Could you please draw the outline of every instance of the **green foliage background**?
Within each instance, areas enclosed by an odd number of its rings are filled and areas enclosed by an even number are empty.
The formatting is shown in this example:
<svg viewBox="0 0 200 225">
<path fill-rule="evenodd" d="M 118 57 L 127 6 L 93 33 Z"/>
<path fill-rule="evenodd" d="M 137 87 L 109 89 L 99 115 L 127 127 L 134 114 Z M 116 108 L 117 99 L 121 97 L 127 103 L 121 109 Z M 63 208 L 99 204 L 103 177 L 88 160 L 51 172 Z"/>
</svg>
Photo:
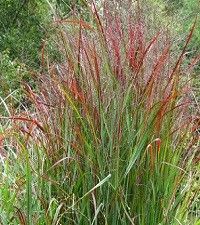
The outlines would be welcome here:
<svg viewBox="0 0 200 225">
<path fill-rule="evenodd" d="M 183 35 L 187 35 L 188 34 L 191 27 L 195 20 L 195 18 L 197 19 L 196 24 L 195 32 L 194 32 L 192 40 L 189 45 L 189 49 L 193 52 L 198 51 L 200 50 L 200 1 L 198 0 L 155 0 L 157 1 L 152 1 L 152 4 L 155 4 L 161 11 L 160 15 L 161 17 L 161 21 L 163 21 L 166 23 L 171 24 L 172 31 L 176 32 L 176 34 Z M 183 37 L 184 40 L 184 36 Z"/>
<path fill-rule="evenodd" d="M 0 31 L 0 51 L 9 51 L 9 55 L 12 61 L 17 58 L 24 63 L 31 67 L 37 67 L 39 64 L 39 57 L 38 52 L 41 46 L 41 41 L 45 34 L 45 27 L 49 18 L 48 8 L 47 9 L 46 1 L 30 0 L 19 1 L 13 0 L 0 0 L 0 24 L 1 22 Z"/>
<path fill-rule="evenodd" d="M 67 0 L 49 0 L 51 1 L 43 0 L 25 0 L 21 1 L 11 0 L 0 0 L 0 86 L 1 88 L 0 95 L 4 98 L 12 91 L 20 88 L 20 83 L 26 73 L 26 78 L 28 77 L 27 70 L 39 70 L 41 66 L 41 51 L 43 43 L 43 40 L 50 39 L 51 33 L 52 33 L 51 26 L 53 16 L 54 16 L 50 6 L 51 5 L 55 8 L 60 17 L 66 17 L 71 10 L 76 6 L 80 12 L 81 9 L 79 1 Z M 50 45 L 49 51 L 53 60 L 57 60 L 57 53 L 54 47 Z"/>
</svg>

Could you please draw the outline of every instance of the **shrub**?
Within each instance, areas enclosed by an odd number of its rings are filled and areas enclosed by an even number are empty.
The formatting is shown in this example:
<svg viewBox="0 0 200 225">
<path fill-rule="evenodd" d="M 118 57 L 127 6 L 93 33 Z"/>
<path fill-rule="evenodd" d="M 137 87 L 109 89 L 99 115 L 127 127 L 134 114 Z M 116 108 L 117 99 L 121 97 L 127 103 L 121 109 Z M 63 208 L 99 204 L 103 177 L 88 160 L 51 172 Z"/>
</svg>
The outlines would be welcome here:
<svg viewBox="0 0 200 225">
<path fill-rule="evenodd" d="M 5 51 L 0 54 L 0 95 L 1 99 L 0 108 L 2 114 L 5 108 L 2 106 L 4 101 L 11 106 L 9 107 L 19 104 L 20 99 L 23 94 L 20 85 L 22 81 L 27 81 L 30 74 L 27 69 L 25 65 L 21 63 L 17 60 L 11 60 L 8 51 Z"/>
<path fill-rule="evenodd" d="M 39 64 L 39 54 L 38 54 L 41 44 L 42 40 L 45 35 L 45 27 L 47 27 L 47 23 L 49 18 L 47 15 L 48 10 L 45 1 L 40 1 L 35 0 L 29 1 L 21 1 L 7 0 L 5 1 L 1 1 L 0 6 L 0 18 L 1 22 L 0 31 L 0 51 L 5 51 L 9 50 L 10 57 L 12 61 L 17 59 L 33 68 L 38 68 Z"/>
</svg>

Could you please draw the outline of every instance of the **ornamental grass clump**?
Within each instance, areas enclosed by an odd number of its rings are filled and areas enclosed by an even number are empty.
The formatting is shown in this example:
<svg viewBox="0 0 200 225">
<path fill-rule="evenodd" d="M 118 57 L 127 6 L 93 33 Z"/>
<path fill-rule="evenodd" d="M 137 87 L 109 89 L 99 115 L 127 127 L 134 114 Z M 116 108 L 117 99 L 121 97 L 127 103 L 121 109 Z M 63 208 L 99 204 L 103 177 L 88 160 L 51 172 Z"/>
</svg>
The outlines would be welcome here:
<svg viewBox="0 0 200 225">
<path fill-rule="evenodd" d="M 192 190 L 196 164 L 195 160 L 197 137 L 192 134 L 193 118 L 189 110 L 191 104 L 190 95 L 190 85 L 186 68 L 181 67 L 187 45 L 191 38 L 195 24 L 191 29 L 181 54 L 175 58 L 171 51 L 172 42 L 166 29 L 162 28 L 151 37 L 144 14 L 138 5 L 115 6 L 105 5 L 100 13 L 94 3 L 89 9 L 88 18 L 84 20 L 78 17 L 64 20 L 56 19 L 54 23 L 56 30 L 57 43 L 63 60 L 60 64 L 47 64 L 45 70 L 37 78 L 37 90 L 33 90 L 26 83 L 24 86 L 28 97 L 32 103 L 31 110 L 25 110 L 16 115 L 8 116 L 14 129 L 9 132 L 14 132 L 14 152 L 10 153 L 4 166 L 4 173 L 12 174 L 12 182 L 7 180 L 8 192 L 14 190 L 15 195 L 7 194 L 12 200 L 12 205 L 1 206 L 1 220 L 24 224 L 90 224 L 95 225 L 100 224 L 119 225 L 123 224 L 150 225 L 188 224 L 189 208 L 196 194 L 196 190 Z M 43 66 L 47 62 L 43 54 Z M 15 156 L 15 164 L 9 162 Z"/>
</svg>

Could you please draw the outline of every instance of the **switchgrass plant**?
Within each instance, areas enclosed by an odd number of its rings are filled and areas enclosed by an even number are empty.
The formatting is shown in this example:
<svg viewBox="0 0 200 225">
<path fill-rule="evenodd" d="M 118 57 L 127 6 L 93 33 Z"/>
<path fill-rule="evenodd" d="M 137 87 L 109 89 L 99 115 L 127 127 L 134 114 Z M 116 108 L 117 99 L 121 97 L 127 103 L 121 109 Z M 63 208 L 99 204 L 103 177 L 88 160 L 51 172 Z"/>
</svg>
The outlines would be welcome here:
<svg viewBox="0 0 200 225">
<path fill-rule="evenodd" d="M 1 164 L 0 199 L 0 220 L 2 224 L 54 225 L 58 224 L 101 225 L 119 225 L 126 224 L 145 225 L 194 224 L 199 215 L 190 215 L 189 208 L 196 198 L 199 189 L 194 184 L 193 176 L 198 176 L 198 160 L 197 156 L 198 136 L 195 132 L 198 127 L 193 122 L 193 117 L 189 110 L 191 102 L 190 97 L 190 82 L 186 79 L 189 71 L 193 65 L 191 64 L 189 70 L 181 67 L 185 51 L 192 35 L 195 25 L 192 27 L 184 46 L 183 52 L 175 58 L 171 51 L 172 41 L 163 27 L 151 37 L 148 32 L 150 28 L 145 25 L 145 19 L 141 6 L 126 2 L 128 4 L 123 5 L 117 4 L 113 5 L 105 4 L 100 12 L 94 4 L 89 7 L 90 15 L 88 21 L 83 21 L 80 17 L 63 20 L 56 19 L 54 23 L 57 28 L 57 42 L 63 58 L 63 64 L 47 64 L 46 68 L 47 72 L 38 74 L 37 91 L 32 90 L 30 86 L 24 85 L 26 93 L 32 104 L 31 110 L 26 108 L 6 117 L 2 117 L 7 123 L 1 134 L 1 149 L 6 150 Z"/>
</svg>

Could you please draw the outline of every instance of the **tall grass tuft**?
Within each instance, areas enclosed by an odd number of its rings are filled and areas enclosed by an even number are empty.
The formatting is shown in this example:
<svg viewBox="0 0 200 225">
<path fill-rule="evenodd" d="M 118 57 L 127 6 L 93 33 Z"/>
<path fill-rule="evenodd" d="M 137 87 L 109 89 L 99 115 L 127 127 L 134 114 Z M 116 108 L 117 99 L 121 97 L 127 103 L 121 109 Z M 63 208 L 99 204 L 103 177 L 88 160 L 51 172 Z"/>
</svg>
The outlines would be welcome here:
<svg viewBox="0 0 200 225">
<path fill-rule="evenodd" d="M 196 157 L 198 137 L 193 134 L 193 118 L 190 113 L 190 85 L 185 68 L 181 67 L 184 59 L 187 45 L 191 38 L 195 25 L 191 28 L 182 53 L 175 56 L 171 50 L 173 44 L 166 29 L 162 28 L 152 36 L 140 5 L 131 4 L 126 6 L 105 4 L 101 12 L 94 3 L 90 8 L 87 22 L 80 17 L 63 20 L 56 19 L 54 23 L 56 27 L 58 44 L 63 60 L 61 64 L 48 64 L 45 72 L 38 75 L 37 90 L 32 90 L 30 86 L 24 85 L 28 97 L 32 103 L 32 108 L 6 118 L 14 128 L 8 129 L 13 141 L 6 161 L 1 167 L 5 177 L 0 189 L 0 195 L 4 197 L 0 202 L 5 204 L 0 207 L 0 218 L 3 224 L 39 224 L 51 225 L 61 224 L 120 225 L 124 224 L 147 225 L 191 224 L 188 218 L 189 214 L 189 208 L 197 193 L 197 189 L 192 190 L 197 166 Z"/>
</svg>

